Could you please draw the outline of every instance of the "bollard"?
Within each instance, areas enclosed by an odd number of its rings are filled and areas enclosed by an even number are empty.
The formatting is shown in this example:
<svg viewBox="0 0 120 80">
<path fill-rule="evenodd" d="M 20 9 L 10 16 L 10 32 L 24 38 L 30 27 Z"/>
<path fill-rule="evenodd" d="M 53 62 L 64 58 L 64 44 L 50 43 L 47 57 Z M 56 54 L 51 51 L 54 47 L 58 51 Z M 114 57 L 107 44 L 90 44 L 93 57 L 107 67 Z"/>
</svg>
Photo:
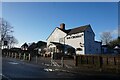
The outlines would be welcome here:
<svg viewBox="0 0 120 80">
<path fill-rule="evenodd" d="M 8 53 L 8 58 L 9 56 L 9 51 Z"/>
<path fill-rule="evenodd" d="M 15 58 L 17 58 L 17 53 L 15 53 Z"/>
<path fill-rule="evenodd" d="M 8 51 L 7 53 L 7 58 L 8 56 Z"/>
<path fill-rule="evenodd" d="M 36 64 L 37 62 L 37 55 L 36 57 Z"/>
<path fill-rule="evenodd" d="M 7 53 L 5 53 L 5 58 L 7 55 Z"/>
<path fill-rule="evenodd" d="M 10 51 L 9 53 L 9 58 L 10 56 Z"/>
<path fill-rule="evenodd" d="M 29 59 L 28 59 L 30 62 L 31 58 L 30 53 L 29 55 Z"/>
<path fill-rule="evenodd" d="M 77 62 L 76 57 L 74 54 L 74 66 L 77 66 L 77 63 L 76 60 Z"/>
<path fill-rule="evenodd" d="M 28 55 L 27 57 L 26 55 L 25 60 L 27 60 Z"/>
<path fill-rule="evenodd" d="M 14 58 L 16 58 L 16 53 L 14 53 Z"/>
<path fill-rule="evenodd" d="M 11 54 L 10 52 L 10 56 L 11 58 Z"/>
<path fill-rule="evenodd" d="M 5 53 L 3 53 L 3 56 L 5 56 Z"/>
<path fill-rule="evenodd" d="M 61 67 L 64 67 L 64 61 L 62 56 L 61 61 Z"/>
<path fill-rule="evenodd" d="M 13 57 L 13 52 L 12 54 L 12 59 Z"/>
<path fill-rule="evenodd" d="M 19 53 L 19 59 L 21 59 L 21 53 Z"/>
<path fill-rule="evenodd" d="M 51 52 L 51 66 L 53 66 L 53 52 Z"/>
<path fill-rule="evenodd" d="M 25 54 L 24 52 L 23 60 L 25 60 Z"/>
</svg>

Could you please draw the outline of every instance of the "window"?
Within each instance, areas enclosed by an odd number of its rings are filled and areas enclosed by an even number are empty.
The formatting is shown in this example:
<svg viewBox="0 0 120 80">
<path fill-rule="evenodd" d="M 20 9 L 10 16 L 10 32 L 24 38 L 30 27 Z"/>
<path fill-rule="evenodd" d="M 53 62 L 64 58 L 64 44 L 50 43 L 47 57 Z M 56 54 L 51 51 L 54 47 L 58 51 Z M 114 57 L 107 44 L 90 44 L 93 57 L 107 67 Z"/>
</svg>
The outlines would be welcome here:
<svg viewBox="0 0 120 80">
<path fill-rule="evenodd" d="M 70 37 L 67 37 L 67 39 L 70 39 Z"/>
<path fill-rule="evenodd" d="M 76 51 L 82 51 L 82 48 L 76 48 Z"/>
<path fill-rule="evenodd" d="M 64 38 L 60 38 L 59 41 L 60 42 L 64 42 Z"/>
<path fill-rule="evenodd" d="M 83 36 L 83 34 L 79 35 L 73 36 L 70 37 L 67 37 L 67 39 L 71 39 L 78 38 Z"/>
<path fill-rule="evenodd" d="M 53 51 L 51 52 L 55 52 L 55 47 L 53 47 Z"/>
</svg>

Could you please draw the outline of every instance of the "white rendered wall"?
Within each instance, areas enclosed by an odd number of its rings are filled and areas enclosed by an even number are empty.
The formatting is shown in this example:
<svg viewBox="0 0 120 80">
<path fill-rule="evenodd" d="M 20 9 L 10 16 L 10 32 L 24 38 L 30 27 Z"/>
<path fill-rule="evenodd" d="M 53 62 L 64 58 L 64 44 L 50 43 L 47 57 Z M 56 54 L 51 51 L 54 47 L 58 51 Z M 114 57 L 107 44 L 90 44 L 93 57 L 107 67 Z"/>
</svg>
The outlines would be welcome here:
<svg viewBox="0 0 120 80">
<path fill-rule="evenodd" d="M 78 51 L 75 53 L 80 54 L 84 54 L 84 32 L 79 33 L 70 35 L 68 35 L 65 39 L 65 44 L 69 45 L 74 48 L 76 49 L 77 48 L 82 48 L 82 51 Z M 67 37 L 78 36 L 78 35 L 82 35 L 83 33 L 83 36 L 77 38 L 73 38 L 67 39 Z M 83 47 L 80 46 L 80 43 L 82 43 Z"/>
<path fill-rule="evenodd" d="M 59 29 L 57 27 L 52 34 L 50 36 L 47 41 L 47 47 L 50 43 L 51 42 L 58 42 L 59 43 L 60 38 L 64 38 L 66 35 L 66 33 L 65 33 Z"/>
</svg>

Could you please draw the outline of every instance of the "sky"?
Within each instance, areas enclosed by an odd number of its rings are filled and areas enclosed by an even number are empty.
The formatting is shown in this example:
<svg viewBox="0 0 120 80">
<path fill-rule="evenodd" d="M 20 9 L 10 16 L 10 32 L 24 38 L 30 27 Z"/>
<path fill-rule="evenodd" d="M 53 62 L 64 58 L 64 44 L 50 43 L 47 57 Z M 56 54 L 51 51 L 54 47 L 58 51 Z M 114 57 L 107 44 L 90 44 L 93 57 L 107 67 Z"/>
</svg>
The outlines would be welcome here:
<svg viewBox="0 0 120 80">
<path fill-rule="evenodd" d="M 113 38 L 116 38 L 118 35 L 118 3 L 116 2 L 3 2 L 2 5 L 2 17 L 10 23 L 14 28 L 13 27 L 14 32 L 13 35 L 18 39 L 19 43 L 17 46 L 21 46 L 22 44 L 26 42 L 28 43 L 40 41 L 40 40 L 45 41 L 54 29 L 60 25 L 61 23 L 65 23 L 66 27 L 66 29 L 69 29 L 85 25 L 90 24 L 95 34 L 95 40 L 100 40 L 100 35 L 102 32 L 109 31 L 112 33 Z"/>
</svg>

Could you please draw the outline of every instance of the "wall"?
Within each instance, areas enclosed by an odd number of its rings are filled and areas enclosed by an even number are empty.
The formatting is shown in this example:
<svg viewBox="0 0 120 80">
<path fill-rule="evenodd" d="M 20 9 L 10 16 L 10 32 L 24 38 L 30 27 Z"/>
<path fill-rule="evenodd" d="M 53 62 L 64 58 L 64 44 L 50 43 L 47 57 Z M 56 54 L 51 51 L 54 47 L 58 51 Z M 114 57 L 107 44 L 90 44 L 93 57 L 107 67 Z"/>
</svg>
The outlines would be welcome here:
<svg viewBox="0 0 120 80">
<path fill-rule="evenodd" d="M 84 54 L 84 32 L 82 32 L 80 33 L 74 34 L 66 36 L 65 40 L 65 44 L 68 45 L 69 45 L 74 48 L 76 49 L 77 48 L 82 48 L 82 51 L 77 52 L 80 54 Z M 80 36 L 82 37 L 73 38 L 73 36 Z M 80 42 L 81 44 L 83 47 L 80 46 Z M 69 40 L 69 38 L 70 38 L 70 39 Z"/>
<path fill-rule="evenodd" d="M 94 42 L 95 39 L 93 38 L 95 37 L 94 33 L 91 28 L 90 26 L 89 29 L 88 27 L 86 31 L 85 29 L 85 39 L 84 37 L 85 41 L 85 54 L 94 54 L 95 53 L 94 50 L 95 47 Z"/>
<path fill-rule="evenodd" d="M 57 27 L 50 36 L 47 41 L 47 47 L 50 43 L 51 42 L 58 42 L 59 43 L 60 38 L 64 38 L 66 35 L 66 33 L 65 33 L 59 29 Z M 63 43 L 65 42 L 60 42 Z"/>
<path fill-rule="evenodd" d="M 101 47 L 102 43 L 98 42 L 95 41 L 94 44 L 95 44 L 94 47 L 95 45 L 94 49 L 94 53 L 97 54 L 101 54 L 102 53 L 101 50 L 102 50 Z"/>
</svg>

